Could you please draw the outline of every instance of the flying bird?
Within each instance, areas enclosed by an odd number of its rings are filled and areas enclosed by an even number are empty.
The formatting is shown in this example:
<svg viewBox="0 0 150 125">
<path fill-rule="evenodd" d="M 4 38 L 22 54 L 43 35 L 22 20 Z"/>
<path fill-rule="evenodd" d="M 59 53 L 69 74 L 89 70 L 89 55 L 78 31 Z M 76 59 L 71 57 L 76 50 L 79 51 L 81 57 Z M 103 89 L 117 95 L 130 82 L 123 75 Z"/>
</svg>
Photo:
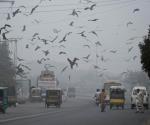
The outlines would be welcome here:
<svg viewBox="0 0 150 125">
<path fill-rule="evenodd" d="M 41 60 L 37 60 L 37 63 L 42 64 L 42 61 L 46 61 L 46 59 L 44 58 L 39 59 Z"/>
<path fill-rule="evenodd" d="M 49 50 L 43 50 L 43 52 L 45 55 L 46 57 L 49 53 Z"/>
<path fill-rule="evenodd" d="M 100 19 L 90 19 L 87 21 L 98 21 Z"/>
<path fill-rule="evenodd" d="M 59 47 L 66 48 L 64 45 L 60 45 Z"/>
<path fill-rule="evenodd" d="M 25 48 L 29 48 L 29 43 L 28 45 L 27 43 Z"/>
<path fill-rule="evenodd" d="M 96 5 L 97 4 L 94 4 L 89 7 L 84 8 L 84 10 L 89 10 L 87 9 L 92 10 L 93 10 Z"/>
<path fill-rule="evenodd" d="M 26 31 L 26 26 L 24 24 L 22 31 L 22 32 Z"/>
<path fill-rule="evenodd" d="M 69 82 L 71 80 L 71 76 L 70 75 L 68 76 Z"/>
<path fill-rule="evenodd" d="M 31 70 L 31 68 L 25 65 L 21 64 L 21 66 L 29 70 Z"/>
<path fill-rule="evenodd" d="M 96 36 L 97 38 L 98 36 L 98 34 L 94 31 L 89 32 L 93 34 Z"/>
<path fill-rule="evenodd" d="M 33 7 L 30 13 L 30 16 L 39 6 L 40 5 L 35 5 L 37 6 Z"/>
<path fill-rule="evenodd" d="M 87 4 L 91 3 L 95 3 L 93 1 L 89 0 L 83 0 L 87 2 Z M 82 0 L 79 1 L 81 2 Z"/>
<path fill-rule="evenodd" d="M 23 67 L 22 69 L 21 64 L 19 64 L 16 68 L 16 74 L 18 75 L 19 74 L 23 74 L 24 72 Z"/>
<path fill-rule="evenodd" d="M 84 45 L 82 46 L 90 48 L 90 46 L 88 45 Z"/>
<path fill-rule="evenodd" d="M 68 67 L 69 66 L 65 66 L 61 71 L 61 73 L 65 71 Z"/>
<path fill-rule="evenodd" d="M 133 14 L 134 13 L 138 11 L 141 11 L 139 10 L 141 9 L 137 8 L 133 10 Z"/>
<path fill-rule="evenodd" d="M 8 12 L 7 17 L 6 19 L 9 20 L 11 19 L 10 14 Z"/>
<path fill-rule="evenodd" d="M 34 38 L 35 37 L 39 35 L 39 33 L 34 33 L 32 37 Z"/>
<path fill-rule="evenodd" d="M 58 34 L 54 39 L 50 40 L 51 44 L 52 43 L 58 38 Z"/>
<path fill-rule="evenodd" d="M 18 57 L 17 56 L 17 60 L 20 61 L 24 61 L 24 59 L 22 59 Z"/>
<path fill-rule="evenodd" d="M 128 27 L 130 25 L 134 23 L 130 21 L 128 22 L 127 22 L 126 26 Z"/>
<path fill-rule="evenodd" d="M 136 56 L 134 56 L 133 59 L 134 60 L 138 57 Z"/>
<path fill-rule="evenodd" d="M 95 70 L 96 69 L 100 69 L 100 67 L 96 65 L 94 65 Z"/>
<path fill-rule="evenodd" d="M 104 57 L 102 55 L 101 57 L 101 61 L 103 62 L 104 61 Z"/>
<path fill-rule="evenodd" d="M 11 28 L 11 25 L 7 24 L 4 25 L 4 26 L 0 28 L 0 35 L 4 29 L 6 32 L 8 31 L 7 28 L 7 27 Z"/>
<path fill-rule="evenodd" d="M 46 46 L 48 44 L 48 40 L 44 39 L 40 39 Z"/>
<path fill-rule="evenodd" d="M 118 51 L 116 50 L 110 50 L 111 53 L 116 53 Z"/>
<path fill-rule="evenodd" d="M 65 42 L 66 41 L 67 33 L 63 38 L 63 39 L 58 42 L 60 43 Z"/>
<path fill-rule="evenodd" d="M 94 44 L 101 46 L 103 45 L 98 41 Z"/>
<path fill-rule="evenodd" d="M 72 26 L 74 25 L 74 21 L 71 21 L 69 25 Z"/>
<path fill-rule="evenodd" d="M 104 74 L 102 73 L 103 74 L 99 74 L 99 77 L 103 77 Z"/>
<path fill-rule="evenodd" d="M 8 37 L 7 39 L 6 34 L 7 34 L 11 31 L 5 31 L 7 32 L 3 32 L 2 35 L 3 40 L 8 40 Z"/>
<path fill-rule="evenodd" d="M 79 59 L 75 57 L 73 60 L 70 60 L 68 57 L 67 59 L 70 65 L 70 68 L 73 69 L 73 66 L 76 65 L 76 66 L 79 65 L 75 62 L 79 60 Z"/>
<path fill-rule="evenodd" d="M 72 12 L 70 15 L 75 16 L 79 17 L 77 16 L 79 16 L 78 13 L 79 12 L 81 11 L 76 11 L 74 8 Z"/>
<path fill-rule="evenodd" d="M 60 54 L 58 55 L 67 54 L 67 53 L 62 51 L 58 53 Z"/>
<path fill-rule="evenodd" d="M 37 46 L 35 49 L 36 52 L 39 48 L 40 50 L 40 46 Z"/>
<path fill-rule="evenodd" d="M 53 29 L 53 32 L 57 34 L 60 32 L 61 32 L 61 30 Z"/>
<path fill-rule="evenodd" d="M 82 57 L 87 60 L 88 60 L 90 56 L 90 54 L 86 55 L 88 56 Z"/>
<path fill-rule="evenodd" d="M 134 48 L 132 47 L 128 49 L 128 53 L 132 51 L 131 50 Z"/>
<path fill-rule="evenodd" d="M 86 37 L 84 33 L 86 32 L 84 31 L 81 32 L 76 34 L 80 34 L 82 37 L 86 38 L 87 36 Z"/>
<path fill-rule="evenodd" d="M 21 13 L 20 9 L 19 8 L 12 13 L 14 18 L 15 16 L 17 16 L 15 15 Z"/>
</svg>

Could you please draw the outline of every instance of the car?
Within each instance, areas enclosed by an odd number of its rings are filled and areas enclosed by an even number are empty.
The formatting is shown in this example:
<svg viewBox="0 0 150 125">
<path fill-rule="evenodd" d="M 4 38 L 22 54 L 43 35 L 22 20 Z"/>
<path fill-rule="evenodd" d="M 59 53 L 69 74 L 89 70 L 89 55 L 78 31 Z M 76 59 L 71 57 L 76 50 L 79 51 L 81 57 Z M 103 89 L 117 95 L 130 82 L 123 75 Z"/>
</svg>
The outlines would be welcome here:
<svg viewBox="0 0 150 125">
<path fill-rule="evenodd" d="M 144 93 L 144 106 L 147 110 L 149 107 L 149 95 L 145 86 L 136 86 L 134 87 L 133 87 L 131 95 L 131 109 L 133 109 L 136 105 L 137 89 L 138 90 L 139 89 L 143 91 Z"/>
</svg>

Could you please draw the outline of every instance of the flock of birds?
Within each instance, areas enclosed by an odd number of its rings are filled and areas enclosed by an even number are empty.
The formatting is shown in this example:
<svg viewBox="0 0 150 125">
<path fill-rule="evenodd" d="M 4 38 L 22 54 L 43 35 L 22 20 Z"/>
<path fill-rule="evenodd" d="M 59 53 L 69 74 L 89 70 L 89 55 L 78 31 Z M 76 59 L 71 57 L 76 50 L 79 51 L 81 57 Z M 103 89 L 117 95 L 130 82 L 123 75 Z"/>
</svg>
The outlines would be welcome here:
<svg viewBox="0 0 150 125">
<path fill-rule="evenodd" d="M 60 39 L 59 34 L 63 30 L 53 29 L 53 32 L 57 35 L 50 39 L 41 38 L 39 33 L 37 32 L 34 33 L 29 43 L 26 44 L 25 48 L 29 50 L 30 46 L 34 46 L 34 51 L 36 52 L 43 48 L 42 47 L 42 46 L 36 44 L 39 43 L 39 42 L 46 46 L 50 44 L 50 43 L 54 45 L 56 42 L 61 45 L 58 47 L 66 49 L 65 48 L 66 46 L 62 43 L 67 42 L 67 38 L 73 33 L 72 31 L 68 32 Z M 26 16 L 30 16 L 40 7 L 40 3 L 41 3 L 46 0 L 40 0 L 39 4 L 34 6 L 28 13 L 24 13 L 24 10 L 28 9 L 24 6 L 25 5 L 20 6 L 15 10 L 11 13 L 8 13 L 6 20 L 10 20 L 19 14 L 21 14 L 21 13 Z M 89 59 L 91 56 L 91 54 L 87 54 L 89 55 L 80 58 L 78 57 L 73 57 L 72 59 L 68 58 L 66 58 L 66 62 L 67 61 L 69 65 L 66 65 L 63 69 L 62 67 L 61 73 L 62 73 L 68 69 L 70 66 L 70 69 L 74 69 L 75 66 L 78 67 L 78 63 L 81 59 L 82 60 L 87 63 L 89 63 Z M 85 30 L 82 31 L 77 33 L 75 33 L 85 40 L 93 43 L 98 47 L 102 47 L 102 43 L 98 41 L 94 42 L 88 39 L 88 35 L 90 34 L 96 36 L 94 37 L 99 38 L 98 32 L 93 30 L 89 32 L 88 32 Z M 17 64 L 16 70 L 17 68 L 16 73 L 22 77 L 26 74 L 25 73 L 24 69 L 31 70 L 31 68 L 26 65 L 22 64 L 25 60 L 18 57 L 17 60 L 20 62 L 18 66 Z M 12 31 L 12 27 L 10 24 L 6 24 L 0 28 L 0 36 L 1 36 L 3 40 L 9 40 L 9 38 L 7 38 L 7 34 Z M 80 3 L 84 1 L 85 3 L 86 1 L 87 5 L 85 8 L 82 9 L 85 11 L 94 11 L 95 7 L 96 9 L 97 4 L 91 0 L 80 0 Z M 51 60 L 50 59 L 48 55 L 50 54 L 50 53 L 49 49 L 45 50 L 41 50 L 41 51 L 44 55 L 44 57 L 40 59 L 37 60 L 38 65 L 39 64 L 43 64 L 43 62 Z M 83 11 L 77 9 L 73 9 L 69 16 L 74 16 L 78 18 L 80 17 L 80 13 Z M 107 60 L 102 55 L 101 57 L 97 54 L 96 53 L 96 58 L 100 58 L 101 61 L 104 62 Z M 99 20 L 98 18 L 94 18 L 92 19 L 88 19 L 88 21 L 95 23 L 96 21 L 100 21 Z M 68 53 L 64 51 L 61 51 L 57 54 L 62 55 L 67 55 Z M 133 14 L 141 10 L 139 8 L 135 8 L 134 10 L 133 8 Z M 126 23 L 127 28 L 128 27 L 134 23 L 130 21 Z M 24 24 L 21 30 L 23 32 L 25 32 L 27 28 Z M 74 27 L 74 25 L 75 21 L 71 21 L 69 24 L 69 26 Z M 88 44 L 84 44 L 83 47 L 87 47 L 89 49 L 92 47 L 87 43 Z M 109 52 L 114 54 L 118 52 L 117 50 L 110 50 Z M 94 66 L 93 64 L 94 69 L 101 69 L 99 66 L 94 64 Z M 133 46 L 132 46 L 128 49 L 128 53 L 129 53 L 133 50 Z M 134 37 L 128 40 L 132 41 L 130 40 L 134 40 L 138 37 Z M 37 23 L 40 23 L 37 19 L 33 20 Z M 134 60 L 138 57 L 134 55 L 133 60 Z M 98 76 L 102 77 L 103 75 L 102 73 Z M 104 68 L 102 70 L 104 71 L 108 69 Z M 71 76 L 69 74 L 69 81 Z M 132 44 L 130 43 L 129 42 L 125 44 Z M 49 0 L 50 2 L 52 1 L 50 0 Z"/>
</svg>

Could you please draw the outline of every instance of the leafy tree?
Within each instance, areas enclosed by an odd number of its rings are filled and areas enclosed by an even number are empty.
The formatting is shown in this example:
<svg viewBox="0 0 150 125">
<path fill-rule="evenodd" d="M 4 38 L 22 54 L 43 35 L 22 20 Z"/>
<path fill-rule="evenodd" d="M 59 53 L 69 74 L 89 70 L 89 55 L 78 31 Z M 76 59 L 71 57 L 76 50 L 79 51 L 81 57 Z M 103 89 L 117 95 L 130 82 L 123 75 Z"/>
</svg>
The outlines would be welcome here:
<svg viewBox="0 0 150 125">
<path fill-rule="evenodd" d="M 150 25 L 148 31 L 148 36 L 145 36 L 144 41 L 145 42 L 139 43 L 139 46 L 141 54 L 141 58 L 142 68 L 148 75 L 150 79 Z"/>
<path fill-rule="evenodd" d="M 13 87 L 15 84 L 15 68 L 10 57 L 9 58 L 9 53 L 8 46 L 6 42 L 0 42 L 0 86 L 2 86 Z"/>
</svg>

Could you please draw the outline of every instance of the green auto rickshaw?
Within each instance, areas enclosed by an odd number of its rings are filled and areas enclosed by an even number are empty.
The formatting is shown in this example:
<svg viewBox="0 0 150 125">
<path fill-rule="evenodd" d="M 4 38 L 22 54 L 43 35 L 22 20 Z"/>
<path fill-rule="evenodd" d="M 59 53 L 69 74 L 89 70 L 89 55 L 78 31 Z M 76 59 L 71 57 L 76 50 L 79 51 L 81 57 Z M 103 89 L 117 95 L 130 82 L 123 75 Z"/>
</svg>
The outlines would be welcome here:
<svg viewBox="0 0 150 125">
<path fill-rule="evenodd" d="M 120 108 L 124 109 L 125 101 L 125 93 L 126 91 L 124 87 L 122 86 L 111 86 L 110 89 L 110 108 L 111 110 L 113 106 L 114 108 L 114 106 L 118 108 L 118 107 L 122 107 Z"/>
<path fill-rule="evenodd" d="M 5 113 L 7 108 L 8 108 L 8 88 L 6 87 L 0 87 L 0 112 Z"/>
<path fill-rule="evenodd" d="M 53 89 L 47 89 L 46 92 L 45 105 L 47 108 L 52 105 L 58 107 L 60 107 L 62 102 L 62 90 L 59 88 L 55 88 Z"/>
</svg>

